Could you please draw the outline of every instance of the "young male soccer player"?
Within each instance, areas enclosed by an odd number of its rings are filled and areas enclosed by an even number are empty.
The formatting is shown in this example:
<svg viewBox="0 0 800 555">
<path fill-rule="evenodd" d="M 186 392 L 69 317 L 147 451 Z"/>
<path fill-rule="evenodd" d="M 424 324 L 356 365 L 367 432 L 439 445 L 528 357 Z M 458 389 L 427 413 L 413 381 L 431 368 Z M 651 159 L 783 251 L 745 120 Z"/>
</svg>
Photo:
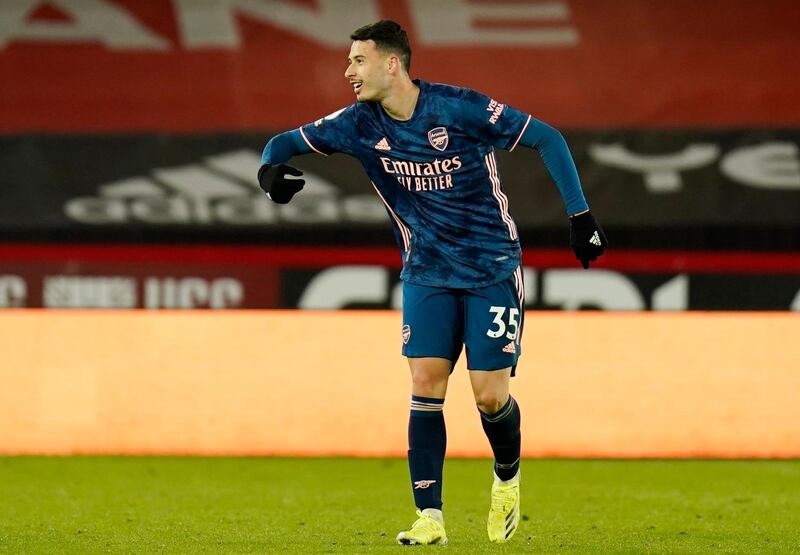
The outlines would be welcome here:
<svg viewBox="0 0 800 555">
<path fill-rule="evenodd" d="M 408 436 L 411 483 L 418 517 L 410 529 L 396 536 L 400 544 L 442 544 L 447 542 L 442 511 L 442 473 L 446 444 L 445 424 L 442 410 L 450 374 L 464 345 L 470 378 L 482 424 L 496 459 L 487 528 L 490 541 L 506 542 L 514 535 L 520 519 L 519 506 L 520 411 L 508 388 L 521 352 L 524 295 L 518 234 L 498 172 L 494 148 L 512 150 L 519 145 L 537 149 L 560 192 L 569 215 L 571 244 L 584 269 L 603 252 L 607 239 L 588 209 L 572 158 L 560 132 L 524 113 L 469 89 L 409 79 L 411 52 L 406 34 L 397 23 L 384 20 L 355 30 L 345 76 L 353 88 L 357 102 L 315 122 L 271 138 L 264 150 L 258 177 L 260 185 L 276 203 L 286 203 L 303 187 L 302 172 L 284 164 L 293 156 L 306 153 L 347 153 L 360 161 L 389 214 L 403 258 L 403 353 L 409 361 L 412 383 Z"/>
</svg>

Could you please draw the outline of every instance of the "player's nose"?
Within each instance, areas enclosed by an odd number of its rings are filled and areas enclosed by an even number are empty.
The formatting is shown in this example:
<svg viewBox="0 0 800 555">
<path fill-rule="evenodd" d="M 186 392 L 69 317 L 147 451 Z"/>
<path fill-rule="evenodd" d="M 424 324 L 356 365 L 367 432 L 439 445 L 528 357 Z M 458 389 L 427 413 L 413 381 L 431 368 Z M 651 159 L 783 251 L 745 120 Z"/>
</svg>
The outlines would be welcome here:
<svg viewBox="0 0 800 555">
<path fill-rule="evenodd" d="M 344 73 L 345 78 L 348 79 L 355 76 L 355 73 L 352 69 L 352 65 L 348 65 Z"/>
</svg>

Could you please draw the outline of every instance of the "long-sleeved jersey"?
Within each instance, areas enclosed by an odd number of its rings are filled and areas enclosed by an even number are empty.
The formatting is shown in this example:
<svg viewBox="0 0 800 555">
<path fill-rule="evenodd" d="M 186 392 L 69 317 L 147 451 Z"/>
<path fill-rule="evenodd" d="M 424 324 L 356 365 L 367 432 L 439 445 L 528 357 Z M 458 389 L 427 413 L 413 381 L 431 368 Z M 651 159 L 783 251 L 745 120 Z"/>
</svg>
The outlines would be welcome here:
<svg viewBox="0 0 800 555">
<path fill-rule="evenodd" d="M 357 103 L 300 128 L 299 133 L 308 149 L 295 148 L 290 154 L 313 151 L 326 155 L 336 152 L 346 153 L 359 160 L 388 211 L 403 258 L 402 279 L 414 284 L 454 288 L 482 287 L 506 279 L 520 264 L 520 247 L 517 230 L 501 183 L 494 148 L 513 150 L 525 135 L 524 145 L 535 147 L 540 134 L 524 134 L 532 124 L 531 116 L 470 89 L 416 80 L 420 92 L 411 120 L 399 121 L 391 118 L 377 101 Z M 587 208 L 569 152 L 564 144 L 567 162 L 562 152 L 551 161 L 542 153 L 548 169 L 558 184 L 570 213 Z M 262 160 L 266 163 L 281 163 L 276 157 L 268 144 Z M 557 131 L 533 119 L 533 124 L 549 128 L 563 141 Z"/>
</svg>

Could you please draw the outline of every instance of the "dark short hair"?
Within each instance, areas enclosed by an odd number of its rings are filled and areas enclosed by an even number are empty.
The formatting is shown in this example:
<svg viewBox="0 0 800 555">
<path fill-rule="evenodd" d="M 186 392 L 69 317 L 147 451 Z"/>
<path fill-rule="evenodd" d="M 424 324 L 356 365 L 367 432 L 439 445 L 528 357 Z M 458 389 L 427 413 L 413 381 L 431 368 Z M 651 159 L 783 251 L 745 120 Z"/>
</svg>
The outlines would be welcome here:
<svg viewBox="0 0 800 555">
<path fill-rule="evenodd" d="M 407 73 L 410 69 L 411 57 L 411 50 L 406 31 L 396 22 L 389 20 L 382 20 L 377 22 L 360 27 L 350 35 L 350 39 L 356 41 L 362 41 L 373 40 L 379 50 L 385 53 L 392 52 L 398 54 Z"/>
</svg>

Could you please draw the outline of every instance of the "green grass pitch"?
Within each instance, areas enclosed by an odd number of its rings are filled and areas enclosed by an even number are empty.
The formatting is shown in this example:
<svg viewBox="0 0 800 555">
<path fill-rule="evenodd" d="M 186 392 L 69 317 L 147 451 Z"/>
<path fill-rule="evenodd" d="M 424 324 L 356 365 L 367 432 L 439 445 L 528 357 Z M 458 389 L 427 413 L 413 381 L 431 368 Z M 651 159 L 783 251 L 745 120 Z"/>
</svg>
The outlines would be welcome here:
<svg viewBox="0 0 800 555">
<path fill-rule="evenodd" d="M 523 460 L 522 523 L 514 539 L 506 545 L 490 545 L 484 535 L 491 467 L 487 460 L 448 460 L 445 469 L 445 514 L 450 542 L 447 546 L 404 547 L 394 544 L 395 534 L 415 519 L 404 459 L 176 458 L 74 457 L 64 458 L 0 457 L 0 553 L 399 553 L 408 551 L 434 553 L 800 553 L 800 461 L 627 461 Z"/>
</svg>

